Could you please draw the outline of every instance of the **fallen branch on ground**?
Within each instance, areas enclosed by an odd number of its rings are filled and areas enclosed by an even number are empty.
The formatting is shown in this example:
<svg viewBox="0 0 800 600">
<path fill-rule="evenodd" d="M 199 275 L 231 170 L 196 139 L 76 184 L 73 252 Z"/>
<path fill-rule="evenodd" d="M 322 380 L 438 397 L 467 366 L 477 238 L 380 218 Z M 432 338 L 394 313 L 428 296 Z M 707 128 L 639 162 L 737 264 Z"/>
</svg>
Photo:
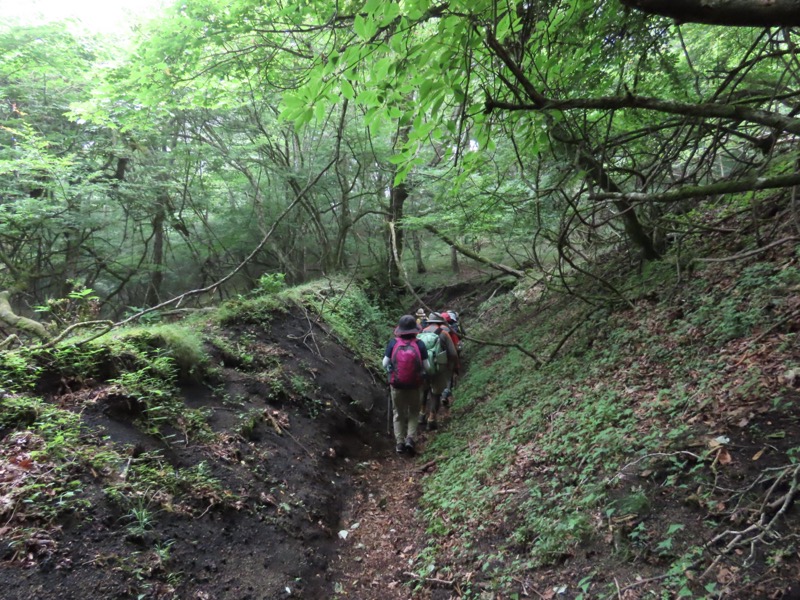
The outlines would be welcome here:
<svg viewBox="0 0 800 600">
<path fill-rule="evenodd" d="M 426 583 L 448 587 L 455 587 L 455 582 L 451 580 L 446 580 L 437 578 L 429 577 L 423 577 L 416 574 L 412 572 L 404 572 L 404 576 L 405 575 L 419 581 Z"/>
<path fill-rule="evenodd" d="M 798 474 L 800 474 L 800 465 L 792 465 L 784 468 L 766 493 L 760 508 L 761 512 L 757 521 L 741 531 L 727 530 L 719 534 L 706 544 L 707 548 L 727 538 L 732 538 L 703 573 L 701 579 L 708 575 L 721 559 L 735 549 L 748 546 L 751 554 L 744 560 L 745 565 L 751 564 L 756 552 L 757 543 L 771 543 L 776 539 L 780 539 L 780 535 L 773 529 L 779 518 L 784 515 L 795 498 L 798 492 Z M 770 496 L 777 488 L 783 477 L 791 472 L 791 480 L 790 489 L 784 494 L 778 498 L 770 501 Z M 767 512 L 777 510 L 775 513 L 770 518 Z M 768 535 L 774 538 L 769 542 L 765 539 Z"/>
</svg>

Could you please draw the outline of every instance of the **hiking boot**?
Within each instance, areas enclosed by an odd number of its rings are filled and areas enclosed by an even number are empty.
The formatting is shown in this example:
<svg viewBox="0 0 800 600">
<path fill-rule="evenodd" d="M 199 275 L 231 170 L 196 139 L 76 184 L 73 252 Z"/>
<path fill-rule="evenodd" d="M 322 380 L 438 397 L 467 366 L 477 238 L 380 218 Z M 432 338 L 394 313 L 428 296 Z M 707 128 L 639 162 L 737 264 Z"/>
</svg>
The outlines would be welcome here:
<svg viewBox="0 0 800 600">
<path fill-rule="evenodd" d="M 407 446 L 406 445 L 402 443 L 398 443 L 397 445 L 396 443 L 396 453 L 399 455 L 405 454 L 407 450 Z"/>
<path fill-rule="evenodd" d="M 415 443 L 413 439 L 409 437 L 410 438 L 406 438 L 404 446 L 405 448 L 406 453 L 410 455 L 410 456 L 414 456 L 416 452 L 415 451 Z"/>
<path fill-rule="evenodd" d="M 427 424 L 427 416 L 424 414 L 420 414 L 418 422 L 418 429 L 423 432 L 426 428 Z"/>
<path fill-rule="evenodd" d="M 441 397 L 441 401 L 444 408 L 448 409 L 451 405 L 453 400 L 451 388 L 445 388 L 442 393 Z"/>
</svg>

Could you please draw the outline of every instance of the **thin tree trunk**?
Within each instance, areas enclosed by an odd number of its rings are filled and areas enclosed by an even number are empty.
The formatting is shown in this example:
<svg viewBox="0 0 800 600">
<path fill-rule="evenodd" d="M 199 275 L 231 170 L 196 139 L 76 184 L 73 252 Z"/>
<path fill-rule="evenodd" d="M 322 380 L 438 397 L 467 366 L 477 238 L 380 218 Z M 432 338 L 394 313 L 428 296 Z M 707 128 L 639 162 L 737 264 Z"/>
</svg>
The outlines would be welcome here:
<svg viewBox="0 0 800 600">
<path fill-rule="evenodd" d="M 412 247 L 416 262 L 416 269 L 418 274 L 423 274 L 427 272 L 427 269 L 424 263 L 422 255 L 421 242 L 420 236 L 418 231 L 413 231 L 411 234 Z"/>
<path fill-rule="evenodd" d="M 157 212 L 154 216 L 152 223 L 153 235 L 153 250 L 151 258 L 151 274 L 144 301 L 144 306 L 148 307 L 153 306 L 159 303 L 162 293 L 164 261 L 165 215 L 165 203 L 169 201 L 164 194 L 159 196 Z"/>
<path fill-rule="evenodd" d="M 394 288 L 403 288 L 403 282 L 401 276 L 401 267 L 399 263 L 402 259 L 402 255 L 404 236 L 402 222 L 404 204 L 409 194 L 405 181 L 395 185 L 394 178 L 390 192 L 390 207 L 388 219 L 394 231 L 394 236 L 389 235 L 389 275 L 390 285 Z M 406 126 L 399 129 L 395 142 L 395 147 L 404 145 L 408 140 L 410 126 Z"/>
</svg>

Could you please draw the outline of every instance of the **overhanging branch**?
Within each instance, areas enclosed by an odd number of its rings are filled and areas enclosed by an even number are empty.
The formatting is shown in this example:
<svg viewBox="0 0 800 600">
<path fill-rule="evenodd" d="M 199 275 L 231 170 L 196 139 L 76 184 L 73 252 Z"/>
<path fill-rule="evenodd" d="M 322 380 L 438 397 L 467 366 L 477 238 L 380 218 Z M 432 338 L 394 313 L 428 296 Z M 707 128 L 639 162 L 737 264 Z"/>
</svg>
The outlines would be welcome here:
<svg viewBox="0 0 800 600">
<path fill-rule="evenodd" d="M 500 101 L 487 97 L 484 106 L 484 112 L 489 113 L 496 109 L 511 111 L 582 110 L 604 110 L 637 109 L 700 118 L 718 118 L 751 123 L 793 133 L 800 134 L 800 119 L 794 118 L 771 112 L 738 105 L 711 103 L 684 103 L 643 96 L 627 95 L 595 98 L 579 98 L 558 100 L 550 98 L 530 103 L 516 103 Z"/>
<path fill-rule="evenodd" d="M 672 18 L 679 22 L 703 23 L 715 25 L 749 27 L 788 27 L 800 25 L 800 2 L 796 0 L 717 0 L 711 3 L 707 0 L 621 0 L 622 4 L 632 9 L 650 14 Z"/>
<path fill-rule="evenodd" d="M 747 192 L 768 189 L 778 189 L 800 185 L 800 172 L 788 175 L 778 176 L 769 178 L 759 177 L 730 181 L 720 182 L 706 185 L 685 187 L 669 192 L 652 194 L 638 193 L 598 193 L 594 197 L 597 201 L 609 200 L 613 201 L 624 200 L 631 202 L 666 203 L 695 198 L 711 196 L 722 194 Z"/>
</svg>

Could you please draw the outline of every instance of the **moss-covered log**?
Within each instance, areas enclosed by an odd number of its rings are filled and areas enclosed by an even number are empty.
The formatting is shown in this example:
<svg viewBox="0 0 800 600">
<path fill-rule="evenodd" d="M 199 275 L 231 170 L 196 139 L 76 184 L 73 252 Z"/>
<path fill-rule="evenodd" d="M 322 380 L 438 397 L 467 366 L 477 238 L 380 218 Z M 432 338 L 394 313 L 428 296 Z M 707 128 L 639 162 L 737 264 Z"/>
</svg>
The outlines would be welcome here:
<svg viewBox="0 0 800 600">
<path fill-rule="evenodd" d="M 16 315 L 13 310 L 10 304 L 8 291 L 2 291 L 0 294 L 0 321 L 12 328 L 32 335 L 42 340 L 48 340 L 52 337 L 41 323 L 34 320 Z"/>
</svg>

